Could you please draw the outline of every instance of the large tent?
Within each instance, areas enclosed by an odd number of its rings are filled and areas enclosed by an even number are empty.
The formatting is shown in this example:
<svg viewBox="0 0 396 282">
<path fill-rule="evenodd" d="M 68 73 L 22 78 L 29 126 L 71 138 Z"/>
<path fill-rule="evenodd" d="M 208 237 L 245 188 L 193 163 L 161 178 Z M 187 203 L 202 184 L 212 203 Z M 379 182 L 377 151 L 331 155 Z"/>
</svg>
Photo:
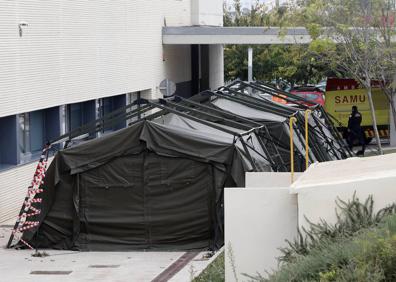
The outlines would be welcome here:
<svg viewBox="0 0 396 282">
<path fill-rule="evenodd" d="M 191 249 L 214 248 L 222 244 L 222 191 L 225 186 L 243 186 L 246 162 L 242 152 L 234 140 L 208 132 L 204 135 L 196 130 L 181 129 L 148 121 L 139 121 L 130 127 L 107 136 L 73 147 L 58 152 L 48 170 L 43 187 L 41 214 L 35 219 L 40 222 L 39 228 L 24 232 L 22 239 L 33 247 L 86 250 L 175 249 Z"/>
<path fill-rule="evenodd" d="M 316 106 L 308 107 L 298 103 L 298 98 L 291 97 L 298 105 L 294 107 L 278 104 L 260 96 L 260 92 L 279 95 L 278 91 L 265 85 L 256 85 L 239 82 L 238 88 L 224 87 L 214 92 L 206 91 L 187 99 L 179 97 L 149 101 L 138 100 L 91 123 L 65 134 L 52 142 L 52 148 L 59 149 L 60 144 L 65 144 L 64 148 L 57 152 L 40 187 L 40 201 L 31 201 L 28 208 L 26 199 L 8 246 L 86 250 L 122 250 L 145 249 L 182 250 L 217 248 L 223 244 L 223 187 L 244 187 L 244 174 L 248 171 L 290 171 L 290 144 L 289 119 L 294 116 L 298 119 L 293 140 L 295 147 L 295 171 L 303 171 L 305 161 L 304 112 L 308 108 L 315 113 L 323 110 Z M 309 159 L 310 163 L 346 158 L 349 153 L 341 143 L 325 116 L 318 119 L 314 114 L 309 123 L 310 128 Z M 125 121 L 130 124 L 127 128 L 93 140 L 81 141 L 82 137 L 89 138 L 99 132 Z M 28 215 L 30 207 L 38 213 L 31 213 L 27 228 L 24 221 Z M 27 197 L 34 198 L 36 192 L 30 190 Z M 246 91 L 250 87 L 256 91 Z"/>
</svg>

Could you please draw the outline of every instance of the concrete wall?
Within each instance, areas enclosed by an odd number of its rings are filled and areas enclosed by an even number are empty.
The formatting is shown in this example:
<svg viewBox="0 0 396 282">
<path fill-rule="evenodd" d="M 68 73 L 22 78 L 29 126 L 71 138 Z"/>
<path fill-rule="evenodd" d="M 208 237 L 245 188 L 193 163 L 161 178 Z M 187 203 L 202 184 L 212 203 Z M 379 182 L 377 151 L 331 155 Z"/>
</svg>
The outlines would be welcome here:
<svg viewBox="0 0 396 282">
<path fill-rule="evenodd" d="M 192 9 L 191 12 L 192 25 L 202 25 L 219 26 L 223 26 L 223 0 L 191 0 Z"/>
<path fill-rule="evenodd" d="M 289 187 L 291 182 L 291 174 L 288 172 L 247 172 L 245 178 L 246 176 L 245 182 L 246 187 L 252 188 L 256 187 L 260 188 L 267 187 L 271 188 L 276 187 Z M 303 174 L 301 173 L 294 173 L 294 179 L 296 180 Z"/>
<path fill-rule="evenodd" d="M 191 80 L 191 58 L 189 46 L 162 46 L 162 28 L 165 24 L 175 26 L 184 26 L 191 25 L 191 0 L 151 0 L 77 1 L 55 0 L 51 1 L 21 0 L 19 1 L 0 1 L 0 116 L 15 120 L 16 114 L 85 101 L 97 101 L 101 98 L 141 91 L 143 98 L 149 99 L 161 96 L 158 86 L 162 80 L 168 78 L 177 83 L 183 83 L 185 92 Z M 34 169 L 35 163 L 0 172 L 0 221 L 9 219 L 18 211 Z M 17 164 L 17 142 L 9 137 L 15 135 L 8 131 L 0 140 L 3 145 L 10 148 L 9 153 L 0 156 L 4 163 Z M 19 24 L 23 22 L 27 24 L 19 35 Z M 62 132 L 66 130 L 63 123 Z"/>
<path fill-rule="evenodd" d="M 285 239 L 293 239 L 297 234 L 297 198 L 295 194 L 290 194 L 288 188 L 231 188 L 225 190 L 225 246 L 226 250 L 225 263 L 226 281 L 237 281 L 235 278 L 236 275 L 239 281 L 251 281 L 241 273 L 246 273 L 250 275 L 254 275 L 258 272 L 265 276 L 265 270 L 269 271 L 277 268 L 277 257 L 281 254 L 278 248 L 286 245 Z"/>
<path fill-rule="evenodd" d="M 16 219 L 17 215 L 21 208 L 29 186 L 33 178 L 34 173 L 38 162 L 34 162 L 29 164 L 20 166 L 14 169 L 6 171 L 0 172 L 0 223 L 7 221 L 11 219 Z M 52 161 L 51 157 L 48 162 Z"/>
<path fill-rule="evenodd" d="M 160 82 L 168 76 L 175 82 L 190 81 L 189 71 L 185 72 L 183 68 L 189 69 L 190 55 L 186 47 L 172 47 L 171 53 L 179 55 L 177 59 L 163 60 L 162 27 L 165 23 L 174 26 L 191 25 L 191 0 L 142 0 L 130 1 L 126 0 L 70 1 L 62 0 L 44 1 L 22 0 L 18 1 L 0 1 L 0 88 L 2 92 L 0 96 L 0 117 L 62 105 L 118 95 L 151 88 L 153 97 L 159 97 L 158 87 Z M 19 24 L 24 22 L 29 25 L 22 28 L 22 37 L 19 32 Z M 180 72 L 172 71 L 169 75 L 169 69 L 174 70 L 181 67 Z"/>
<path fill-rule="evenodd" d="M 336 199 L 339 198 L 345 201 L 352 199 L 355 190 L 358 198 L 362 201 L 366 200 L 369 195 L 373 195 L 374 201 L 374 207 L 376 211 L 389 205 L 396 202 L 396 177 L 388 177 L 386 178 L 382 178 L 351 182 L 327 185 L 298 189 L 298 207 L 299 227 L 308 227 L 309 225 L 305 218 L 305 216 L 312 222 L 317 222 L 321 219 L 323 219 L 330 223 L 335 223 L 337 218 L 335 211 L 337 207 L 335 203 Z"/>
</svg>

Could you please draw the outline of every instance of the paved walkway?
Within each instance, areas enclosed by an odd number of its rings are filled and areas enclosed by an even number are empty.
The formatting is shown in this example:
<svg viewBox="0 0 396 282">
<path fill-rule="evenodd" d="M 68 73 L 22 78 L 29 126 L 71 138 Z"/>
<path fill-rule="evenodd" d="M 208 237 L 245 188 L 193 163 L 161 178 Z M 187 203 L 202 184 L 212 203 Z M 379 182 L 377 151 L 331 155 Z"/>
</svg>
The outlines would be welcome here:
<svg viewBox="0 0 396 282">
<path fill-rule="evenodd" d="M 168 274 L 161 277 L 169 277 L 169 270 L 173 268 L 186 257 L 186 252 L 81 252 L 65 251 L 45 250 L 50 255 L 47 257 L 32 257 L 33 251 L 27 250 L 21 250 L 5 249 L 11 229 L 12 222 L 7 222 L 0 226 L 0 282 L 18 282 L 26 281 L 39 282 L 54 281 L 58 282 L 69 281 L 77 282 L 82 281 L 140 282 L 151 281 L 163 273 Z M 200 272 L 208 265 L 208 260 L 203 258 L 206 253 L 199 253 L 183 268 L 172 277 L 169 281 L 174 282 L 186 282 L 191 281 L 192 275 Z M 168 281 L 166 280 L 155 280 L 158 281 Z"/>
</svg>

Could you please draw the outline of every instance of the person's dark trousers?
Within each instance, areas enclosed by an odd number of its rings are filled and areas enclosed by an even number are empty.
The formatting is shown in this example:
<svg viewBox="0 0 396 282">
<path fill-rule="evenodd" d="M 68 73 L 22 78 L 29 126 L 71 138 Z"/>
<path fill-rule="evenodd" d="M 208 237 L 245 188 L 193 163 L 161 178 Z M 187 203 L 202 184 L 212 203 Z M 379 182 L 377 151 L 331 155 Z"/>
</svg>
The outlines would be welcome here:
<svg viewBox="0 0 396 282">
<path fill-rule="evenodd" d="M 350 149 L 351 150 L 352 150 L 354 143 L 355 138 L 356 140 L 356 135 L 354 131 L 350 130 L 348 133 L 347 140 L 348 145 Z"/>
<path fill-rule="evenodd" d="M 348 135 L 347 142 L 350 149 L 352 150 L 354 143 L 354 141 L 357 139 L 359 141 L 359 145 L 363 146 L 362 147 L 362 150 L 358 152 L 361 154 L 364 154 L 365 148 L 365 142 L 364 133 L 362 129 L 360 128 L 358 129 L 351 129 Z"/>
</svg>

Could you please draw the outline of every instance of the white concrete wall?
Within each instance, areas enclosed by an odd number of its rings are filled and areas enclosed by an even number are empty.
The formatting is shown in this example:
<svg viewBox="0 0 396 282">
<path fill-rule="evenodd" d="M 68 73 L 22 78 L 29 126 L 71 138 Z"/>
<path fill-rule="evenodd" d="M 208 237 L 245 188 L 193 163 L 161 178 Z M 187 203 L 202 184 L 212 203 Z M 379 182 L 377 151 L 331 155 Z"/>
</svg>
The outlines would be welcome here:
<svg viewBox="0 0 396 282">
<path fill-rule="evenodd" d="M 246 187 L 252 188 L 256 187 L 261 188 L 286 187 L 289 187 L 291 182 L 291 174 L 288 172 L 249 172 L 244 176 L 246 177 L 245 182 Z M 294 180 L 297 180 L 303 173 L 294 173 Z"/>
<path fill-rule="evenodd" d="M 163 56 L 164 76 L 172 81 L 176 83 L 183 82 L 191 80 L 191 45 L 164 45 L 163 50 Z"/>
<path fill-rule="evenodd" d="M 185 47 L 172 47 L 172 52 L 179 55 L 177 60 L 163 60 L 162 27 L 166 18 L 166 24 L 175 26 L 191 24 L 191 0 L 151 0 L 77 1 L 55 0 L 51 1 L 22 0 L 18 1 L 0 1 L 0 117 L 71 103 L 128 93 L 145 89 L 153 89 L 153 96 L 159 96 L 158 85 L 168 74 L 166 69 L 176 69 L 179 65 L 188 68 L 191 59 Z M 172 81 L 190 80 L 188 72 L 172 72 Z M 23 34 L 20 38 L 18 26 L 23 21 L 29 25 L 22 28 Z"/>
<path fill-rule="evenodd" d="M 21 208 L 29 186 L 32 180 L 38 161 L 25 165 L 19 166 L 16 168 L 11 170 L 0 172 L 0 223 L 16 218 Z M 52 160 L 52 158 L 49 158 L 49 164 Z"/>
<path fill-rule="evenodd" d="M 223 0 L 191 0 L 192 2 L 191 6 L 192 20 L 192 25 L 202 25 L 219 26 L 223 26 Z"/>
<path fill-rule="evenodd" d="M 162 46 L 162 28 L 164 24 L 175 26 L 191 25 L 191 0 L 139 0 L 135 1 L 121 0 L 76 1 L 56 0 L 50 1 L 22 0 L 20 1 L 0 1 L 0 117 L 66 104 L 139 91 L 142 97 L 148 99 L 161 96 L 158 86 L 163 79 L 168 78 L 177 83 L 191 80 L 191 64 L 190 47 L 186 45 L 170 46 Z M 36 162 L 0 172 L 0 221 L 7 220 L 18 212 L 35 167 Z M 19 35 L 18 24 L 23 21 L 29 25 L 23 28 L 22 38 Z"/>
<path fill-rule="evenodd" d="M 235 274 L 239 281 L 251 281 L 241 273 L 246 273 L 250 275 L 254 275 L 258 272 L 265 276 L 265 270 L 269 271 L 277 268 L 277 257 L 281 254 L 278 248 L 286 245 L 285 239 L 293 239 L 297 234 L 297 198 L 295 194 L 290 194 L 288 188 L 231 188 L 225 190 L 225 246 L 226 250 L 225 263 L 226 281 L 236 281 Z"/>
<path fill-rule="evenodd" d="M 209 45 L 209 85 L 210 89 L 214 90 L 222 86 L 224 86 L 224 50 L 223 45 Z"/>
<path fill-rule="evenodd" d="M 156 4 L 161 6 L 161 11 L 164 18 L 164 22 L 168 26 L 188 26 L 192 24 L 192 0 L 153 0 Z"/>
<path fill-rule="evenodd" d="M 369 195 L 373 195 L 374 203 L 374 209 L 377 211 L 395 202 L 396 202 L 396 177 L 389 177 L 385 178 L 371 179 L 368 180 L 351 182 L 310 187 L 298 189 L 298 207 L 299 227 L 308 227 L 309 225 L 305 218 L 306 217 L 312 222 L 319 222 L 320 219 L 324 219 L 329 223 L 335 223 L 337 219 L 335 211 L 337 207 L 335 202 L 337 198 L 339 198 L 345 201 L 352 199 L 355 190 L 358 198 L 362 201 L 366 200 Z"/>
</svg>

